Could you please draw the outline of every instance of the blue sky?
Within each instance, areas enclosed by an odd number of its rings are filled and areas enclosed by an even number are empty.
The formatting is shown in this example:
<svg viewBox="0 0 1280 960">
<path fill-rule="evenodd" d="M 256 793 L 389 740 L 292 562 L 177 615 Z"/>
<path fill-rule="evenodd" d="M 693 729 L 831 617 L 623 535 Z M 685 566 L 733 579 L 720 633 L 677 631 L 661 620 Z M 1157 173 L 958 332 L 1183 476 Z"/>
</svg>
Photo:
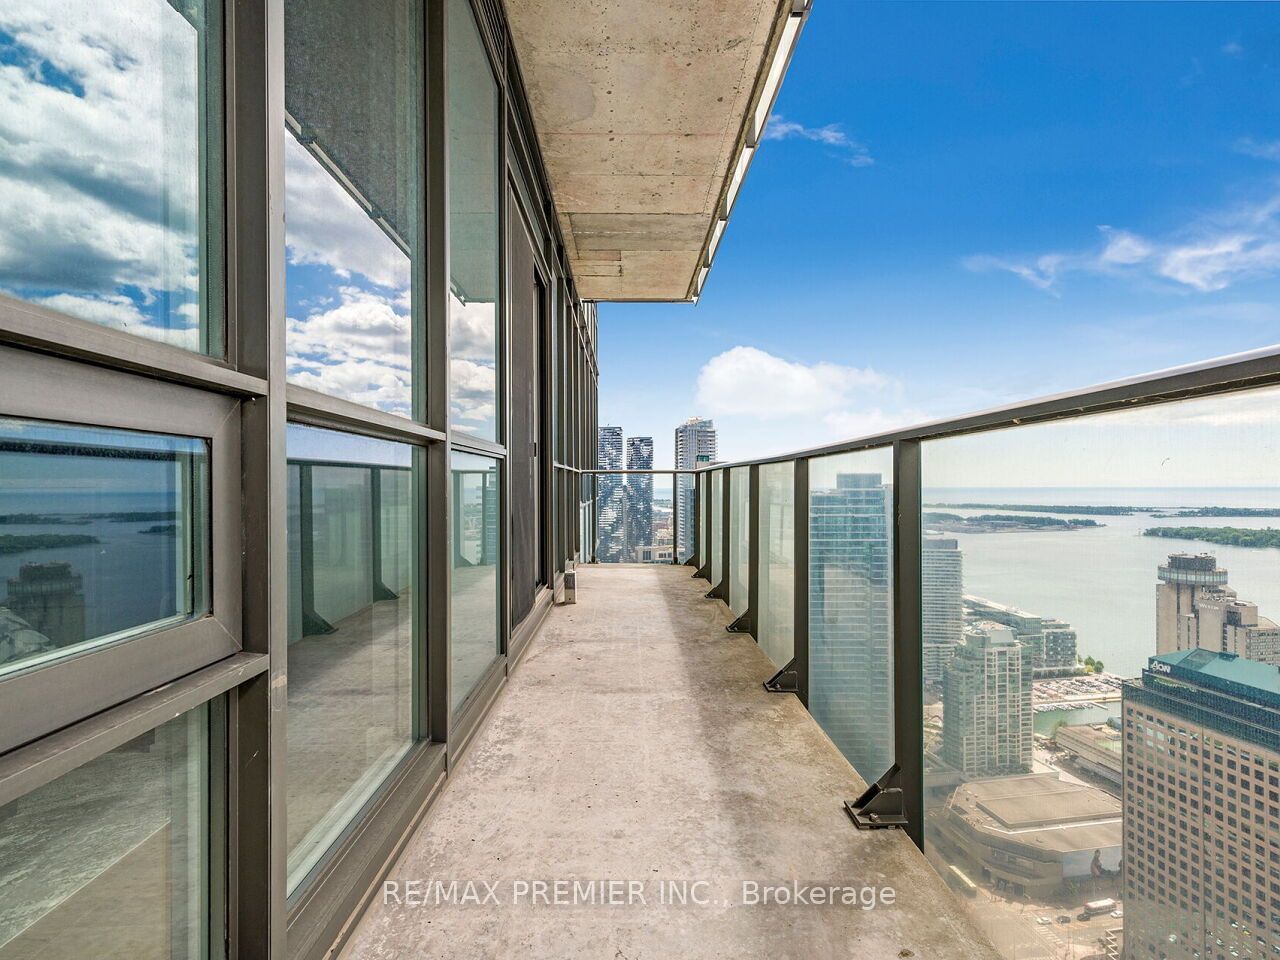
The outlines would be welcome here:
<svg viewBox="0 0 1280 960">
<path fill-rule="evenodd" d="M 771 120 L 771 136 L 753 164 L 699 304 L 601 305 L 601 423 L 620 423 L 628 435 L 655 435 L 655 466 L 670 464 L 673 426 L 691 414 L 715 417 L 726 459 L 778 452 L 1280 342 L 1280 7 L 1269 4 L 903 4 L 818 1 L 806 27 Z"/>
</svg>

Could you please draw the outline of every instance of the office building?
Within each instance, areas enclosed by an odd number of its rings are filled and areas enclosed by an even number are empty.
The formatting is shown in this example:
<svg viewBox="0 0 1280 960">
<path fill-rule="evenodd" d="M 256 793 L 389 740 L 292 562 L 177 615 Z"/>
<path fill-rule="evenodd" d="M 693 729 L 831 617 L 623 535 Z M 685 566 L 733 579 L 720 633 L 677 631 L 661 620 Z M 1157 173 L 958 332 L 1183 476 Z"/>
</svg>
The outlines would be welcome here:
<svg viewBox="0 0 1280 960">
<path fill-rule="evenodd" d="M 654 479 L 652 475 L 628 474 L 625 478 L 625 516 L 626 546 L 624 554 L 628 560 L 639 562 L 654 562 L 641 560 L 639 547 L 643 545 L 654 545 L 657 541 L 654 520 Z M 652 437 L 627 437 L 626 442 L 626 470 L 651 470 L 653 466 L 654 445 Z"/>
<path fill-rule="evenodd" d="M 691 417 L 675 429 L 674 454 L 674 467 L 679 470 L 694 470 L 709 465 L 717 460 L 717 434 L 712 420 L 696 417 Z M 694 528 L 694 502 L 692 477 L 677 476 L 675 486 L 678 503 L 676 513 L 676 548 L 682 562 L 688 559 L 692 551 Z"/>
<path fill-rule="evenodd" d="M 630 559 L 627 542 L 627 492 L 626 475 L 601 473 L 595 477 L 596 517 L 596 538 L 595 557 L 600 562 L 625 562 Z M 598 429 L 597 460 L 599 470 L 624 470 L 624 431 L 618 426 L 602 426 Z"/>
<path fill-rule="evenodd" d="M 1124 937 L 1126 955 L 1133 958 L 1162 957 L 1171 960 L 1273 956 L 1280 952 L 1280 668 L 1218 651 L 1189 649 L 1152 656 L 1140 677 L 1124 683 L 1122 708 L 1123 734 L 1125 902 Z M 1198 572 L 1213 572 L 1206 563 Z"/>
<path fill-rule="evenodd" d="M 891 490 L 879 473 L 839 473 L 833 487 L 810 491 L 810 709 L 835 743 L 865 777 L 876 778 L 893 762 L 886 735 L 892 731 L 892 652 L 890 510 L 892 505 Z"/>
<path fill-rule="evenodd" d="M 962 555 L 955 538 L 924 538 L 922 544 L 922 608 L 924 679 L 927 684 L 939 685 L 956 648 L 963 640 L 964 621 L 962 596 L 963 592 Z"/>
<path fill-rule="evenodd" d="M 1228 571 L 1217 566 L 1216 557 L 1208 553 L 1195 555 L 1180 553 L 1171 555 L 1158 569 L 1156 651 L 1162 653 L 1199 648 L 1233 654 L 1243 658 L 1280 666 L 1280 625 L 1260 615 L 1256 604 L 1241 600 L 1228 584 Z"/>
<path fill-rule="evenodd" d="M 1031 649 L 1017 640 L 1012 628 L 996 622 L 983 621 L 968 625 L 963 643 L 956 650 L 943 680 L 943 707 L 942 760 L 972 779 L 1031 770 L 1033 739 Z"/>
</svg>

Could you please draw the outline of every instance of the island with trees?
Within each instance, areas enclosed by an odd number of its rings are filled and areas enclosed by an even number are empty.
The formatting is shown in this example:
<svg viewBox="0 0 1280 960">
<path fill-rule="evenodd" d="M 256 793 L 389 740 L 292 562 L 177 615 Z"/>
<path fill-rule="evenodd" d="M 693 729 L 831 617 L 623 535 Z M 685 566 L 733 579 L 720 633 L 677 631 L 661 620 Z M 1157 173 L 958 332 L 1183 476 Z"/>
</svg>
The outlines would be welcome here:
<svg viewBox="0 0 1280 960">
<path fill-rule="evenodd" d="M 1156 527 L 1143 530 L 1146 536 L 1199 541 L 1222 545 L 1261 548 L 1280 548 L 1280 529 L 1268 527 L 1259 529 L 1232 527 L 1217 527 L 1183 526 L 1181 527 Z"/>
</svg>

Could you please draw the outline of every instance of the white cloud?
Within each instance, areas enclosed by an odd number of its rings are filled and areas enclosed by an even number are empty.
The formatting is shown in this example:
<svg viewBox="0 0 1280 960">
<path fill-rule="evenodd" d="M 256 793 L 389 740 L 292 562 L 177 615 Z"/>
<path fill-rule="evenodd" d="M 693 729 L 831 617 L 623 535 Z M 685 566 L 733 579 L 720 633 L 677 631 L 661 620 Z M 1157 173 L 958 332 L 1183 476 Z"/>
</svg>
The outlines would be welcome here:
<svg viewBox="0 0 1280 960">
<path fill-rule="evenodd" d="M 13 37 L 13 52 L 0 73 L 0 229 L 0 281 L 23 297 L 53 290 L 77 295 L 59 306 L 90 319 L 119 325 L 125 321 L 118 298 L 133 287 L 142 303 L 162 296 L 171 315 L 197 303 L 199 232 L 198 40 L 195 29 L 176 11 L 162 4 L 142 15 L 127 6 L 79 0 L 58 4 L 56 16 L 44 0 L 11 0 L 0 7 L 0 29 Z M 127 318 L 134 331 L 171 340 L 169 332 L 155 332 L 140 313 Z"/>
<path fill-rule="evenodd" d="M 708 360 L 697 377 L 697 403 L 710 414 L 746 414 L 768 419 L 800 414 L 815 416 L 841 409 L 859 394 L 883 392 L 893 384 L 888 377 L 870 368 L 856 368 L 825 362 L 807 364 L 786 360 L 754 347 L 737 346 Z"/>
<path fill-rule="evenodd" d="M 1222 45 L 1220 50 L 1224 55 L 1232 57 L 1239 57 L 1243 55 L 1244 49 L 1240 43 L 1235 41 L 1230 41 Z"/>
<path fill-rule="evenodd" d="M 1245 137 L 1235 141 L 1234 150 L 1239 153 L 1260 159 L 1280 161 L 1280 140 L 1272 141 L 1258 141 L 1251 137 Z"/>
<path fill-rule="evenodd" d="M 396 312 L 396 299 L 351 286 L 338 288 L 340 303 L 300 318 L 287 319 L 288 373 L 290 381 L 336 396 L 405 415 L 411 411 L 411 323 L 408 311 Z"/>
<path fill-rule="evenodd" d="M 1154 239 L 1108 226 L 1100 226 L 1101 244 L 1089 250 L 1047 253 L 1028 258 L 1006 257 L 983 254 L 966 257 L 962 262 L 967 269 L 978 272 L 1001 270 L 1012 273 L 1038 288 L 1056 294 L 1065 275 L 1079 273 L 1146 279 L 1201 292 L 1222 290 L 1239 281 L 1280 274 L 1280 192 L 1265 199 L 1204 218 L 1163 239 Z"/>
<path fill-rule="evenodd" d="M 803 139 L 823 144 L 841 150 L 850 164 L 856 167 L 864 167 L 873 165 L 875 161 L 867 147 L 847 134 L 840 124 L 834 123 L 816 127 L 808 127 L 798 122 L 786 120 L 781 115 L 771 115 L 764 132 L 763 139 L 768 140 Z"/>
<path fill-rule="evenodd" d="M 290 263 L 328 266 L 343 280 L 358 275 L 380 286 L 404 291 L 411 285 L 411 264 L 407 255 L 332 177 L 312 154 L 292 136 L 285 136 L 286 241 Z"/>
<path fill-rule="evenodd" d="M 491 362 L 487 364 L 460 357 L 453 357 L 450 362 L 450 406 L 452 419 L 460 421 L 469 429 L 476 430 L 478 426 L 490 424 L 496 415 L 496 371 Z"/>
<path fill-rule="evenodd" d="M 496 305 L 491 301 L 473 301 L 466 304 L 451 293 L 450 300 L 450 349 L 453 356 L 492 363 L 496 353 Z"/>
</svg>

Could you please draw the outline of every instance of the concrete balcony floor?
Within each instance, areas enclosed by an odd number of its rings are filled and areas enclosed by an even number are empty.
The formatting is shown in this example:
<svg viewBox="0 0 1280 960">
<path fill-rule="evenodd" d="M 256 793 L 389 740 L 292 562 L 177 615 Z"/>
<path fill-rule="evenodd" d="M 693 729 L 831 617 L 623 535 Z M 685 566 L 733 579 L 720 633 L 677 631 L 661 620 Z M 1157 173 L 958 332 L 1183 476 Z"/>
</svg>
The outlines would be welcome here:
<svg viewBox="0 0 1280 960">
<path fill-rule="evenodd" d="M 997 955 L 964 915 L 959 902 L 900 831 L 857 832 L 841 807 L 864 787 L 862 781 L 794 696 L 767 694 L 760 685 L 774 670 L 750 636 L 728 634 L 725 605 L 704 599 L 705 582 L 692 580 L 687 567 L 626 565 L 579 567 L 577 605 L 555 608 L 434 807 L 388 876 L 404 897 L 414 879 L 423 904 L 376 899 L 343 951 L 346 958 L 598 958 L 612 960 L 719 958 L 929 958 L 993 960 Z M 868 910 L 845 904 L 751 905 L 742 882 L 893 888 L 897 903 Z M 499 903 L 436 903 L 433 882 L 457 882 L 460 899 L 471 881 L 481 900 L 489 883 Z M 556 904 L 553 886 L 535 903 L 535 881 L 579 880 L 576 902 Z M 706 904 L 661 902 L 673 888 L 697 894 Z M 588 881 L 622 881 L 622 897 Z"/>
</svg>

